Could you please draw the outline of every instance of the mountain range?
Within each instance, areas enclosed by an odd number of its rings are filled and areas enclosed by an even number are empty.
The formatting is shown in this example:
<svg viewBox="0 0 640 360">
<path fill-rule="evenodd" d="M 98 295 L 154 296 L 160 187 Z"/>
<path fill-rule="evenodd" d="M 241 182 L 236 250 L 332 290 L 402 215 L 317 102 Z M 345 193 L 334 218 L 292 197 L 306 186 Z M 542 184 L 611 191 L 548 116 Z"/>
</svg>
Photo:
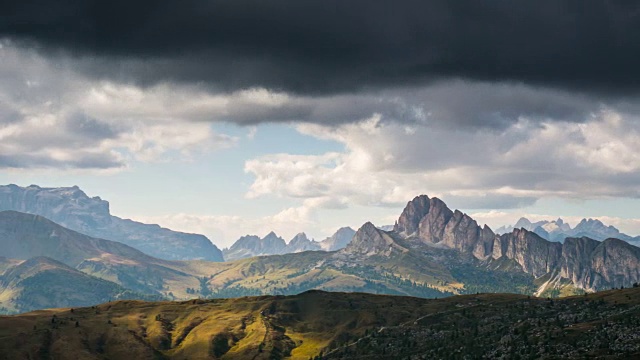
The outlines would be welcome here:
<svg viewBox="0 0 640 360">
<path fill-rule="evenodd" d="M 640 245 L 640 236 L 635 237 L 622 233 L 612 225 L 607 226 L 598 219 L 584 218 L 573 228 L 561 218 L 554 220 L 545 220 L 532 222 L 526 218 L 522 217 L 512 226 L 503 226 L 495 230 L 497 234 L 501 234 L 511 232 L 515 229 L 523 229 L 534 232 L 543 238 L 551 241 L 562 242 L 568 237 L 588 237 L 593 239 L 602 241 L 611 238 L 623 240 L 636 245 Z"/>
<path fill-rule="evenodd" d="M 4 186 L 0 186 L 0 210 L 10 210 L 39 215 L 70 229 L 98 238 L 112 240 L 124 243 L 155 257 L 170 260 L 188 260 L 199 259 L 211 261 L 223 261 L 222 252 L 208 239 L 203 235 L 178 232 L 163 228 L 157 225 L 145 224 L 111 215 L 108 202 L 98 197 L 89 197 L 76 186 L 59 188 L 44 188 L 34 185 L 23 187 L 11 184 Z"/>
<path fill-rule="evenodd" d="M 640 248 L 618 239 L 595 240 L 585 237 L 568 238 L 562 243 L 548 241 L 525 229 L 515 229 L 510 233 L 497 235 L 487 226 L 479 226 L 475 220 L 460 211 L 451 211 L 442 200 L 421 195 L 408 202 L 392 231 L 381 230 L 369 222 L 361 226 L 346 247 L 336 251 L 304 251 L 279 255 L 260 256 L 222 262 L 200 260 L 178 261 L 153 257 L 123 243 L 92 237 L 64 227 L 41 216 L 12 211 L 0 211 L 0 276 L 8 276 L 18 266 L 33 266 L 35 275 L 48 267 L 36 267 L 45 257 L 91 277 L 96 286 L 106 287 L 98 293 L 115 298 L 124 289 L 138 294 L 174 300 L 197 298 L 214 298 L 272 294 L 291 295 L 314 289 L 333 291 L 352 291 L 431 298 L 482 292 L 504 292 L 553 297 L 629 286 L 640 281 Z M 18 297 L 12 295 L 22 290 L 20 283 L 3 280 L 0 290 L 7 294 L 1 300 L 6 312 L 20 312 L 31 308 Z M 312 242 L 301 234 L 288 244 L 303 244 Z M 273 233 L 269 245 L 288 245 Z M 246 243 L 261 243 L 262 239 L 246 237 Z M 25 262 L 34 258 L 42 258 L 34 263 Z"/>
<path fill-rule="evenodd" d="M 287 243 L 272 231 L 263 238 L 253 235 L 244 236 L 239 239 L 229 248 L 223 250 L 223 256 L 226 261 L 230 261 L 257 256 L 278 255 L 308 251 L 335 251 L 346 247 L 355 234 L 355 231 L 349 227 L 343 227 L 338 230 L 331 236 L 320 242 L 308 239 L 305 233 L 299 233 Z"/>
</svg>

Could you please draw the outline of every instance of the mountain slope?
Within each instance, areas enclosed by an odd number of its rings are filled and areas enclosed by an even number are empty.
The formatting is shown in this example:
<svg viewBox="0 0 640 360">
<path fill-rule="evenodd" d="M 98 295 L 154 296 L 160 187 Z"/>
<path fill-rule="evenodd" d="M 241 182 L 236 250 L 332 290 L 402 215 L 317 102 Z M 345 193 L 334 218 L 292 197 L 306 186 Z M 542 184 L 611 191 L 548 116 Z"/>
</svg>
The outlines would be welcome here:
<svg viewBox="0 0 640 360">
<path fill-rule="evenodd" d="M 134 298 L 159 299 L 160 297 L 145 296 L 126 289 L 114 283 L 90 276 L 72 268 L 62 263 L 46 257 L 36 257 L 25 261 L 5 271 L 0 277 L 0 309 L 5 313 L 30 311 L 44 308 L 90 306 L 112 300 L 119 299 Z"/>
<path fill-rule="evenodd" d="M 178 296 L 186 297 L 186 287 L 197 287 L 198 281 L 195 275 L 184 273 L 179 269 L 182 263 L 156 259 L 124 244 L 107 240 L 93 238 L 65 228 L 41 216 L 11 211 L 1 211 L 0 216 L 0 256 L 9 258 L 27 260 L 35 257 L 46 256 L 86 273 L 118 284 L 126 288 L 142 293 L 160 295 L 173 292 Z M 170 290 L 166 291 L 167 286 Z"/>
<path fill-rule="evenodd" d="M 40 215 L 68 228 L 94 237 L 122 242 L 157 258 L 176 260 L 201 259 L 212 261 L 223 261 L 222 252 L 205 237 L 201 235 L 177 232 L 154 225 L 145 224 L 117 217 L 110 214 L 108 202 L 98 197 L 90 198 L 76 186 L 68 188 L 43 188 L 33 185 L 25 188 L 13 185 L 0 186 L 0 210 L 11 210 Z"/>
<path fill-rule="evenodd" d="M 150 303 L 135 301 L 117 301 L 89 308 L 50 310 L 10 317 L 0 317 L 0 359 L 57 358 L 113 359 L 120 358 L 151 359 L 308 359 L 322 354 L 323 359 L 341 359 L 438 358 L 489 358 L 504 359 L 527 358 L 556 358 L 575 359 L 592 358 L 627 359 L 640 357 L 640 343 L 637 337 L 640 325 L 640 288 L 610 291 L 559 300 L 546 300 L 519 295 L 487 294 L 460 296 L 437 300 L 363 294 L 329 293 L 314 291 L 288 297 L 268 296 L 221 300 Z"/>
</svg>

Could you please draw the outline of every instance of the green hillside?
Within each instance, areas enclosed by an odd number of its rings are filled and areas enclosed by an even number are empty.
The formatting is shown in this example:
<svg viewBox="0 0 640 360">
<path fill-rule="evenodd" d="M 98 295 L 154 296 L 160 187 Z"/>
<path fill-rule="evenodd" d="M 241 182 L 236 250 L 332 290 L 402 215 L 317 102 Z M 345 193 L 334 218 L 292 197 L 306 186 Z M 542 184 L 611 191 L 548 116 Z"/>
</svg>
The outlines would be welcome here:
<svg viewBox="0 0 640 360">
<path fill-rule="evenodd" d="M 118 301 L 87 308 L 49 310 L 0 318 L 0 359 L 65 358 L 84 359 L 306 359 L 321 356 L 326 359 L 407 359 L 415 357 L 433 359 L 465 359 L 488 358 L 507 359 L 584 358 L 628 359 L 640 356 L 640 288 L 617 290 L 555 300 L 508 294 L 487 294 L 456 296 L 437 300 L 355 293 L 332 293 L 313 291 L 293 296 L 269 296 L 175 302 Z"/>
</svg>

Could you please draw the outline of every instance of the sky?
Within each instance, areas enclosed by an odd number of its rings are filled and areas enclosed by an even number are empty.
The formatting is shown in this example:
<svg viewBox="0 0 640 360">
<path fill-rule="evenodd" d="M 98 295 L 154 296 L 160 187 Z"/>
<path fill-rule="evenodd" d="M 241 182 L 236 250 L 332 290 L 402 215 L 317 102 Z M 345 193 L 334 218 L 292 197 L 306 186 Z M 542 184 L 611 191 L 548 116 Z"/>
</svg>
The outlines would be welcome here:
<svg viewBox="0 0 640 360">
<path fill-rule="evenodd" d="M 407 201 L 420 194 L 435 196 L 496 229 L 525 215 L 533 220 L 563 217 L 573 225 L 583 217 L 599 218 L 634 236 L 640 234 L 640 41 L 640 3 L 602 0 L 508 1 L 397 0 L 392 2 L 292 0 L 73 1 L 3 0 L 0 18 L 0 184 L 81 187 L 87 194 L 109 200 L 114 215 L 157 224 L 183 231 L 203 233 L 220 247 L 227 247 L 242 235 L 276 232 L 288 240 L 302 230 L 319 241 L 343 225 L 357 228 L 367 220 L 379 225 L 393 224 Z"/>
</svg>

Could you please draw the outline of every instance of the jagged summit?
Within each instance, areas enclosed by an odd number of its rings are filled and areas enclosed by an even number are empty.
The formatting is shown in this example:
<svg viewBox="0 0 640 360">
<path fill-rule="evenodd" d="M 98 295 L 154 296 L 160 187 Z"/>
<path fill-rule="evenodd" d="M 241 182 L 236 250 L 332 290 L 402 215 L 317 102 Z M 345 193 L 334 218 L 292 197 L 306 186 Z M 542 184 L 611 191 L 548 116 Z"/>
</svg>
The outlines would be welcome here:
<svg viewBox="0 0 640 360">
<path fill-rule="evenodd" d="M 543 223 L 532 223 L 525 218 L 519 219 L 517 226 L 509 232 L 498 236 L 487 226 L 479 226 L 475 220 L 458 210 L 452 211 L 439 199 L 421 195 L 409 202 L 398 220 L 393 233 L 382 232 L 370 223 L 364 224 L 357 232 L 352 242 L 345 250 L 358 254 L 392 255 L 394 251 L 386 251 L 398 244 L 392 236 L 401 236 L 408 244 L 423 245 L 457 251 L 461 256 L 472 257 L 482 261 L 497 261 L 503 263 L 513 262 L 526 273 L 538 278 L 546 276 L 555 280 L 549 281 L 541 286 L 541 291 L 550 286 L 555 286 L 561 281 L 569 281 L 577 288 L 589 290 L 601 289 L 607 286 L 627 286 L 640 280 L 640 249 L 618 239 L 609 239 L 602 242 L 584 236 L 573 239 L 566 244 L 550 241 L 541 236 L 548 229 L 567 229 L 568 225 L 561 219 Z M 583 220 L 578 229 L 609 229 L 612 227 L 603 227 L 599 221 Z M 528 229 L 536 224 L 535 232 Z"/>
<path fill-rule="evenodd" d="M 321 250 L 330 251 L 334 251 L 339 250 L 347 246 L 352 240 L 356 232 L 350 227 L 342 227 L 336 231 L 333 235 L 320 242 Z"/>
<path fill-rule="evenodd" d="M 418 225 L 421 219 L 428 213 L 431 206 L 431 201 L 427 195 L 420 195 L 408 202 L 400 217 L 396 222 L 394 227 L 394 231 L 408 236 L 414 234 L 418 229 Z"/>
<path fill-rule="evenodd" d="M 515 228 L 523 228 L 529 231 L 532 231 L 544 238 L 551 241 L 563 242 L 568 237 L 578 237 L 585 236 L 602 241 L 608 238 L 617 238 L 635 244 L 640 244 L 640 236 L 635 237 L 622 233 L 612 225 L 606 225 L 598 219 L 584 218 L 573 228 L 561 218 L 549 221 L 545 220 L 534 222 L 529 221 L 527 218 L 522 218 L 513 226 L 503 226 L 497 229 L 496 233 L 502 234 L 511 232 Z"/>
<path fill-rule="evenodd" d="M 307 251 L 334 251 L 342 249 L 351 241 L 355 234 L 355 231 L 349 227 L 344 227 L 339 229 L 331 236 L 320 242 L 311 239 L 303 232 L 297 234 L 287 243 L 273 231 L 270 232 L 263 238 L 253 235 L 244 236 L 239 239 L 228 249 L 224 249 L 223 253 L 226 261 L 230 261 L 257 256 L 272 255 L 277 255 L 302 252 Z"/>
<path fill-rule="evenodd" d="M 370 222 L 365 222 L 357 231 L 352 240 L 343 251 L 344 253 L 355 254 L 370 256 L 377 255 L 388 256 L 395 251 L 405 252 L 409 251 L 397 243 L 389 234 L 379 229 Z"/>
</svg>

